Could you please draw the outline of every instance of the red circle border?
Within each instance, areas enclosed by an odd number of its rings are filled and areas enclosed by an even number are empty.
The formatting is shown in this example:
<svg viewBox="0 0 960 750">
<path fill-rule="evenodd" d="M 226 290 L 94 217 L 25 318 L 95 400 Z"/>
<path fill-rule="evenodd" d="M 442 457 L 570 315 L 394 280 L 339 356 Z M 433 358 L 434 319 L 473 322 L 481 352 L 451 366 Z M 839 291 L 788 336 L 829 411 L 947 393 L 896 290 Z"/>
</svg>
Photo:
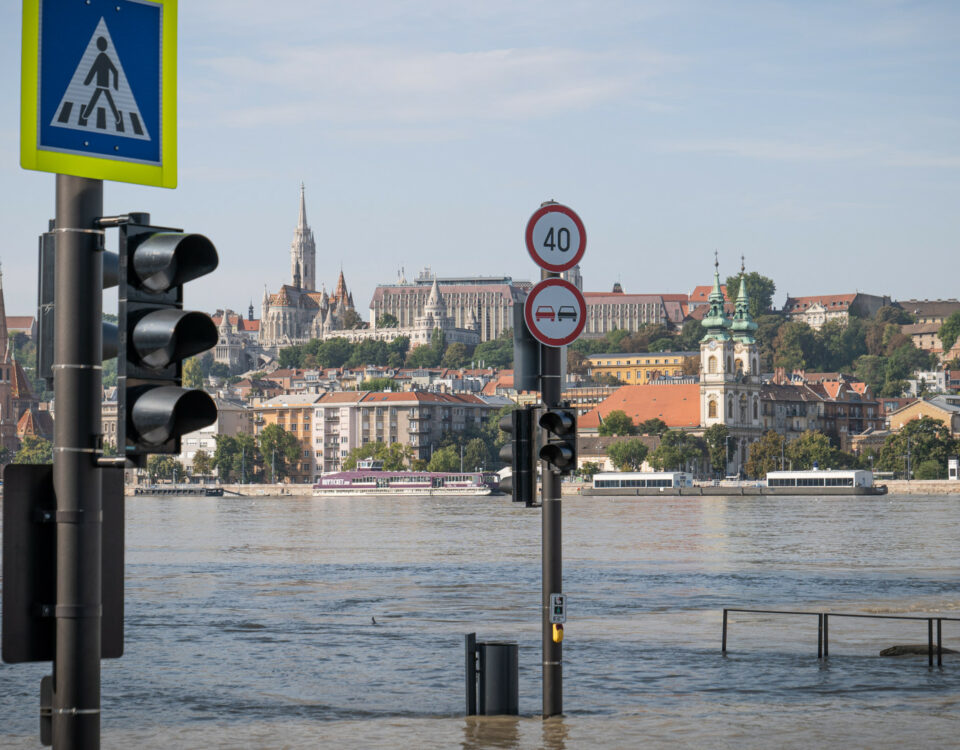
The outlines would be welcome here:
<svg viewBox="0 0 960 750">
<path fill-rule="evenodd" d="M 562 272 L 571 269 L 580 262 L 585 252 L 587 241 L 585 228 L 580 218 L 573 209 L 561 204 L 549 204 L 538 209 L 529 219 L 525 232 L 525 241 L 528 252 L 531 257 L 538 266 L 551 272 Z M 574 222 L 580 235 L 580 247 L 572 259 L 562 264 L 548 264 L 537 254 L 533 247 L 533 230 L 537 221 L 545 215 L 553 212 L 558 212 L 566 215 Z"/>
<path fill-rule="evenodd" d="M 539 282 L 528 295 L 524 303 L 524 319 L 528 329 L 533 336 L 544 345 L 555 347 L 560 347 L 570 344 L 578 338 L 585 327 L 587 311 L 585 298 L 580 290 L 567 280 L 558 278 L 551 278 Z M 552 338 L 545 335 L 534 326 L 532 307 L 532 302 L 540 291 L 551 286 L 564 286 L 569 288 L 574 294 L 581 309 L 581 314 L 577 328 L 571 335 L 563 338 Z"/>
</svg>

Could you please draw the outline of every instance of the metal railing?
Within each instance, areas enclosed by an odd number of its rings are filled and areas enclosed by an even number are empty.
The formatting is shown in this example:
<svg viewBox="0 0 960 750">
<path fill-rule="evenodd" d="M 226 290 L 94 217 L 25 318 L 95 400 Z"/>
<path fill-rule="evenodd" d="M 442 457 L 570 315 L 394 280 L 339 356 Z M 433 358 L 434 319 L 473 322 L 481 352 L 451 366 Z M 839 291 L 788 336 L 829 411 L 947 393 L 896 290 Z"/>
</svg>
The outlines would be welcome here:
<svg viewBox="0 0 960 750">
<path fill-rule="evenodd" d="M 934 662 L 934 653 L 936 653 L 937 666 L 942 666 L 942 621 L 960 622 L 959 617 L 933 616 L 886 615 L 824 612 L 794 611 L 736 608 L 723 608 L 721 653 L 727 654 L 728 612 L 733 612 L 801 616 L 817 616 L 818 622 L 817 659 L 829 658 L 829 618 L 850 618 L 927 621 L 928 665 L 932 667 Z M 936 622 L 936 649 L 934 649 L 934 622 Z"/>
</svg>

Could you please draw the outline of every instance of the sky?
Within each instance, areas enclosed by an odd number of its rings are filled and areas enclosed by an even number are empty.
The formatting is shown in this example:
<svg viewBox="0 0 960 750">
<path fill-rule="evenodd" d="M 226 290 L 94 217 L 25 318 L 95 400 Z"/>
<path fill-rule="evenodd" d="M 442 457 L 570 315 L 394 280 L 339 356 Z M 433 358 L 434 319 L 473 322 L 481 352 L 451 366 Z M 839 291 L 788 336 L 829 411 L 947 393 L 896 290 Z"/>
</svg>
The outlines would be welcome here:
<svg viewBox="0 0 960 750">
<path fill-rule="evenodd" d="M 863 291 L 903 299 L 960 297 L 960 6 L 957 2 L 685 0 L 355 0 L 181 0 L 179 10 L 179 185 L 174 190 L 106 182 L 105 213 L 148 211 L 154 222 L 208 235 L 221 255 L 217 272 L 186 287 L 186 305 L 200 310 L 259 308 L 265 284 L 272 292 L 291 280 L 289 256 L 301 181 L 306 185 L 307 215 L 317 241 L 317 281 L 332 290 L 341 267 L 364 319 L 376 284 L 394 282 L 402 266 L 410 280 L 426 265 L 440 276 L 499 275 L 533 280 L 539 273 L 523 247 L 524 225 L 542 201 L 552 199 L 573 207 L 585 224 L 589 243 L 581 266 L 585 291 L 608 291 L 616 281 L 629 293 L 681 293 L 711 282 L 714 251 L 718 251 L 722 278 L 745 265 L 775 280 L 777 307 L 787 296 Z M 36 314 L 36 239 L 54 213 L 54 175 L 19 167 L 20 3 L 9 0 L 0 14 L 0 220 L 5 231 L 0 249 L 7 314 Z"/>
</svg>

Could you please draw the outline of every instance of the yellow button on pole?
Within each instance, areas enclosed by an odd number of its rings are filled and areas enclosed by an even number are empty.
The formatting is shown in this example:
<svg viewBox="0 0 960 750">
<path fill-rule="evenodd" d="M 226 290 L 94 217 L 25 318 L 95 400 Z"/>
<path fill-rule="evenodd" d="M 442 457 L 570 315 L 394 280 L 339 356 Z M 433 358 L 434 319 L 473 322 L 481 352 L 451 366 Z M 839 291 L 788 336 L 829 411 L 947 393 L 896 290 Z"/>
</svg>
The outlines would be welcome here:
<svg viewBox="0 0 960 750">
<path fill-rule="evenodd" d="M 553 642 L 557 643 L 561 643 L 563 639 L 563 624 L 552 624 L 552 636 Z"/>
</svg>

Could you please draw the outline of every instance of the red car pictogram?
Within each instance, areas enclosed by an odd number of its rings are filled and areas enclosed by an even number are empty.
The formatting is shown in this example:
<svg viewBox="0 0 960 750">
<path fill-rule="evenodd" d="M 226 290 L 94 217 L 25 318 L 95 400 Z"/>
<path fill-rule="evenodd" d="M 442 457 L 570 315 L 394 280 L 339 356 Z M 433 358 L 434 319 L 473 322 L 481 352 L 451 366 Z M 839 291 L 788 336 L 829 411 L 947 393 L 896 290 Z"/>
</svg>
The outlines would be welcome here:
<svg viewBox="0 0 960 750">
<path fill-rule="evenodd" d="M 539 321 L 545 319 L 555 321 L 555 312 L 552 306 L 542 305 L 537 307 L 535 314 L 535 320 Z"/>
</svg>

